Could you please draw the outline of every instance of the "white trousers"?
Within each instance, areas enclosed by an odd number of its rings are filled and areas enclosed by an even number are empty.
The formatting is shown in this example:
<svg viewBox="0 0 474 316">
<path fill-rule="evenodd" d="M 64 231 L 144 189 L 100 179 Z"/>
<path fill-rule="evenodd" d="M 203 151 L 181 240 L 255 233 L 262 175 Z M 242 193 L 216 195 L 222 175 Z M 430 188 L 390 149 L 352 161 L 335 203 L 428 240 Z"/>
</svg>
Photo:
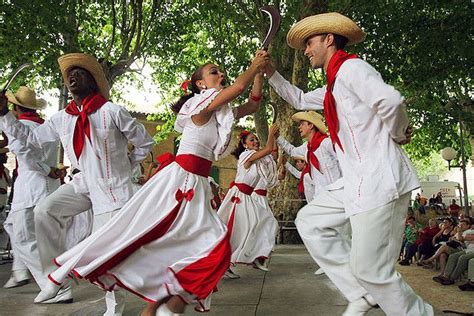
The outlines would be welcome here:
<svg viewBox="0 0 474 316">
<path fill-rule="evenodd" d="M 51 194 L 40 201 L 34 209 L 35 217 L 35 226 L 39 252 L 40 256 L 43 273 L 46 276 L 57 269 L 52 260 L 61 254 L 66 251 L 66 236 L 69 223 L 72 217 L 93 208 L 89 196 L 85 194 L 75 193 L 72 184 L 64 184 Z"/>
<path fill-rule="evenodd" d="M 350 220 L 352 229 L 352 250 L 350 256 L 351 269 L 358 280 L 374 298 L 387 315 L 414 316 L 428 316 L 434 314 L 432 306 L 423 301 L 402 278 L 400 274 L 394 269 L 401 247 L 403 234 L 411 193 L 410 192 L 403 195 L 398 199 L 380 207 L 351 216 Z"/>
<path fill-rule="evenodd" d="M 343 200 L 344 196 L 343 189 L 323 192 L 299 212 L 296 221 L 297 228 L 308 250 L 315 260 L 323 269 L 331 280 L 346 297 L 351 302 L 369 293 L 372 295 L 387 315 L 433 315 L 433 308 L 413 292 L 394 269 L 401 245 L 405 218 L 408 208 L 410 194 L 406 194 L 398 199 L 378 208 L 355 215 L 350 218 L 352 230 L 352 243 L 345 238 L 342 232 L 349 221 L 345 216 Z"/>
<path fill-rule="evenodd" d="M 10 237 L 11 246 L 14 254 L 14 258 L 12 266 L 12 271 L 28 269 L 40 288 L 43 289 L 47 281 L 47 276 L 43 274 L 38 250 L 34 224 L 34 216 L 33 207 L 25 209 L 10 212 L 4 224 L 4 227 Z"/>
<path fill-rule="evenodd" d="M 368 294 L 368 293 L 359 283 L 352 273 L 349 265 L 351 246 L 351 242 L 348 238 L 348 231 L 350 228 L 349 220 L 345 217 L 345 210 L 342 206 L 343 190 L 321 192 L 317 197 L 299 211 L 295 223 L 298 231 L 304 243 L 310 254 L 316 262 L 346 298 L 350 303 Z"/>
</svg>

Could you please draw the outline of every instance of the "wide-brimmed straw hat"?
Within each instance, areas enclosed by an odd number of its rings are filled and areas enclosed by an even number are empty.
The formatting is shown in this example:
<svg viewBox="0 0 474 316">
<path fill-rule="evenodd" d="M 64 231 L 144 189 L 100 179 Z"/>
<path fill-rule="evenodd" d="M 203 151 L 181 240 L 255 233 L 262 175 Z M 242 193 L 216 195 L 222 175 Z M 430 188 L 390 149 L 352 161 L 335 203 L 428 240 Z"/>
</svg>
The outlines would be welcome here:
<svg viewBox="0 0 474 316">
<path fill-rule="evenodd" d="M 9 102 L 29 109 L 36 110 L 40 110 L 45 108 L 47 104 L 45 100 L 40 98 L 36 98 L 36 94 L 35 91 L 25 86 L 21 86 L 14 95 L 11 91 L 7 91 L 5 94 Z"/>
<path fill-rule="evenodd" d="M 346 37 L 348 41 L 347 45 L 352 45 L 361 42 L 365 39 L 366 35 L 352 20 L 345 16 L 335 12 L 327 13 L 310 16 L 303 19 L 296 23 L 290 30 L 287 35 L 287 42 L 290 47 L 305 50 L 307 38 L 318 34 L 331 33 L 340 35 Z"/>
<path fill-rule="evenodd" d="M 75 67 L 79 67 L 84 69 L 88 71 L 92 75 L 95 80 L 101 94 L 107 99 L 109 98 L 109 93 L 110 87 L 102 67 L 97 60 L 97 59 L 92 56 L 82 53 L 71 53 L 62 56 L 58 58 L 59 65 L 64 81 L 68 82 L 67 74 L 70 69 Z"/>
<path fill-rule="evenodd" d="M 295 160 L 299 160 L 306 161 L 306 157 L 302 156 L 291 156 L 291 158 Z"/>
<path fill-rule="evenodd" d="M 299 112 L 295 113 L 292 117 L 293 120 L 298 122 L 301 121 L 307 121 L 311 123 L 318 129 L 323 133 L 327 133 L 327 128 L 323 121 L 323 116 L 314 111 L 302 111 L 304 112 Z"/>
</svg>

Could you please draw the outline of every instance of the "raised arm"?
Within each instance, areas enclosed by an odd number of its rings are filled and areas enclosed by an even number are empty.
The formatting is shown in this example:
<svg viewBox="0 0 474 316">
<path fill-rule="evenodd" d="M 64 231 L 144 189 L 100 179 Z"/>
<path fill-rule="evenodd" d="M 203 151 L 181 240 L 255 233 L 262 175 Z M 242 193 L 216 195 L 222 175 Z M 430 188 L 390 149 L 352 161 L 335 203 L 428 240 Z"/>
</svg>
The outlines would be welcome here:
<svg viewBox="0 0 474 316">
<path fill-rule="evenodd" d="M 283 151 L 289 155 L 291 157 L 300 156 L 305 157 L 307 153 L 307 144 L 305 143 L 297 147 L 288 142 L 288 141 L 281 136 L 280 135 L 277 139 L 277 143 Z"/>
<path fill-rule="evenodd" d="M 271 154 L 271 153 L 273 149 L 275 137 L 275 134 L 278 133 L 279 127 L 276 125 L 272 125 L 270 128 L 268 137 L 266 145 L 260 150 L 256 152 L 249 158 L 247 160 L 244 164 L 244 167 L 247 169 L 251 167 L 252 162 L 257 160 L 267 155 Z"/>
<path fill-rule="evenodd" d="M 269 83 L 277 93 L 279 95 L 296 109 L 299 110 L 321 110 L 323 107 L 323 102 L 326 90 L 325 87 L 319 88 L 315 90 L 305 93 L 300 89 L 289 82 L 274 69 L 272 65 L 268 63 L 265 70 Z"/>
<path fill-rule="evenodd" d="M 261 103 L 262 95 L 263 81 L 264 83 L 263 73 L 259 72 L 255 77 L 253 85 L 247 102 L 242 105 L 237 107 L 236 119 L 239 119 L 245 116 L 256 112 L 259 107 Z"/>
</svg>

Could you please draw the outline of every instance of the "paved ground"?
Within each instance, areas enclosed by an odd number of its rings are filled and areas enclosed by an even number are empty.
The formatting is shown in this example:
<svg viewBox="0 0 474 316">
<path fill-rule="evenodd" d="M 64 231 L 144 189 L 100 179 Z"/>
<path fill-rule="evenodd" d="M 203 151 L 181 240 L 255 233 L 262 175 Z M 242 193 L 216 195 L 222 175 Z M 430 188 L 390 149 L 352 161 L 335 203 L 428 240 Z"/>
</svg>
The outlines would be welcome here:
<svg viewBox="0 0 474 316">
<path fill-rule="evenodd" d="M 329 315 L 341 315 L 346 306 L 346 301 L 325 275 L 316 277 L 313 273 L 317 268 L 303 246 L 284 246 L 278 246 L 270 261 L 270 271 L 266 273 L 244 266 L 237 267 L 235 271 L 241 275 L 241 279 L 235 280 L 223 279 L 219 286 L 219 291 L 213 297 L 212 311 L 203 315 L 209 316 L 216 315 L 232 316 L 261 315 Z M 75 303 L 62 305 L 36 305 L 32 303 L 33 299 L 38 291 L 38 287 L 34 284 L 10 290 L 0 289 L 0 315 L 102 315 L 105 310 L 105 304 L 103 298 L 103 291 L 85 282 L 81 282 L 79 286 L 75 286 L 74 291 Z M 138 315 L 144 304 L 141 300 L 129 294 L 124 315 Z M 0 285 L 4 284 L 9 276 L 10 264 L 0 265 Z M 385 314 L 379 310 L 371 310 L 367 316 L 378 316 Z M 186 315 L 202 315 L 188 308 Z"/>
</svg>

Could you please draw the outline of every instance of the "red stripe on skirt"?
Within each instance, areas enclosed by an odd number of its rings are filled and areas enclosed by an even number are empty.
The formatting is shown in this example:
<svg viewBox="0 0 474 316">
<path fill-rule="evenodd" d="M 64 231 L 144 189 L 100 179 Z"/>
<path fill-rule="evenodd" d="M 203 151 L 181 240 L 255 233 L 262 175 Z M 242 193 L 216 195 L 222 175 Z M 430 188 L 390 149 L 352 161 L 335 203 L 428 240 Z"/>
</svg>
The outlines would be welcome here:
<svg viewBox="0 0 474 316">
<path fill-rule="evenodd" d="M 204 299 L 211 294 L 222 277 L 230 265 L 231 253 L 230 243 L 228 234 L 226 234 L 216 247 L 205 257 L 187 266 L 183 269 L 177 272 L 173 271 L 176 278 L 184 290 L 195 295 L 197 299 Z"/>
</svg>

